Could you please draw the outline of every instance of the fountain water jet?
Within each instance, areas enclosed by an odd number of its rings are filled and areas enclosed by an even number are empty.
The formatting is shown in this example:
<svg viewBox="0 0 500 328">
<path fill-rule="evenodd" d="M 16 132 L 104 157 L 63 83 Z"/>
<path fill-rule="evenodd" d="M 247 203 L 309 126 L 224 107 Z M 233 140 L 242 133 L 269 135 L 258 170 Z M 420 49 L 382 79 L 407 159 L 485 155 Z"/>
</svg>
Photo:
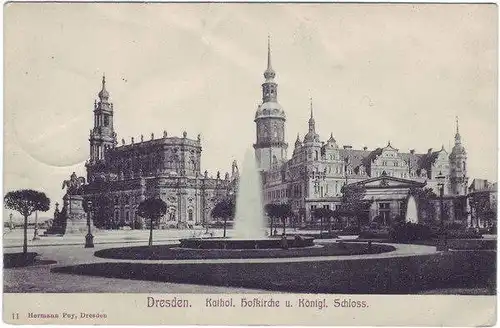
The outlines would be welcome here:
<svg viewBox="0 0 500 328">
<path fill-rule="evenodd" d="M 239 239 L 260 239 L 265 237 L 265 227 L 263 207 L 262 196 L 262 190 L 260 173 L 258 172 L 255 158 L 251 149 L 248 149 L 245 154 L 241 174 L 240 172 L 239 188 L 237 196 L 233 236 Z"/>
<path fill-rule="evenodd" d="M 253 152 L 250 150 L 245 153 L 241 174 L 240 172 L 239 187 L 236 203 L 236 210 L 234 222 L 234 228 L 231 234 L 231 238 L 194 238 L 180 239 L 180 248 L 199 249 L 219 249 L 224 250 L 236 249 L 240 250 L 249 249 L 257 249 L 301 248 L 314 246 L 314 238 L 307 236 L 288 236 L 283 238 L 278 238 L 266 237 L 266 224 L 264 216 L 262 197 L 262 189 L 260 173 L 258 172 L 256 163 Z M 285 248 L 284 243 L 287 244 Z"/>
<path fill-rule="evenodd" d="M 405 218 L 405 222 L 416 223 L 418 223 L 418 214 L 417 205 L 415 199 L 412 195 L 410 195 L 407 202 L 407 206 Z"/>
</svg>

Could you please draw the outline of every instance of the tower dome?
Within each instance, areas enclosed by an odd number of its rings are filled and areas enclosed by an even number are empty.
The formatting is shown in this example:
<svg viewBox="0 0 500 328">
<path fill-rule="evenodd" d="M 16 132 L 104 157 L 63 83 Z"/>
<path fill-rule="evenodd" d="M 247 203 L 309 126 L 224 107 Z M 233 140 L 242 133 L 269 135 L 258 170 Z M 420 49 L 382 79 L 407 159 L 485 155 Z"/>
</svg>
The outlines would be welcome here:
<svg viewBox="0 0 500 328">
<path fill-rule="evenodd" d="M 109 98 L 109 93 L 106 89 L 105 85 L 106 83 L 105 79 L 105 75 L 103 75 L 102 80 L 102 88 L 98 95 L 101 100 L 101 101 L 106 100 L 106 102 Z"/>
<path fill-rule="evenodd" d="M 334 140 L 333 133 L 331 133 L 330 137 L 327 141 L 327 147 L 334 148 L 338 148 L 338 146 L 335 139 Z"/>
<path fill-rule="evenodd" d="M 273 117 L 277 118 L 286 119 L 286 115 L 281 105 L 277 102 L 266 102 L 260 105 L 259 105 L 255 115 L 255 119 L 259 118 L 268 117 Z"/>
<path fill-rule="evenodd" d="M 459 132 L 459 127 L 458 118 L 456 118 L 456 126 L 455 143 L 452 149 L 450 157 L 456 157 L 460 155 L 466 155 L 466 151 L 464 146 L 461 142 L 461 136 Z"/>
</svg>

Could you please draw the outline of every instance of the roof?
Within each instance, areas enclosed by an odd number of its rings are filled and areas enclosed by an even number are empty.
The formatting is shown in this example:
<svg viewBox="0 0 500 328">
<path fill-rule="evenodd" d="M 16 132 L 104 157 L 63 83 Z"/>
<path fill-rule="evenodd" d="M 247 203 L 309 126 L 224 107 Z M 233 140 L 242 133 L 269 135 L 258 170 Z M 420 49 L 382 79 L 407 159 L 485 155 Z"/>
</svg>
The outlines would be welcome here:
<svg viewBox="0 0 500 328">
<path fill-rule="evenodd" d="M 419 182 L 412 180 L 394 177 L 386 175 L 381 175 L 383 176 L 374 177 L 360 181 L 347 184 L 346 187 L 357 186 L 364 186 L 368 188 L 401 188 L 418 187 L 423 188 L 426 184 L 426 182 Z"/>
<path fill-rule="evenodd" d="M 282 118 L 282 119 L 286 118 L 286 115 L 282 107 L 278 102 L 271 101 L 263 103 L 259 106 L 257 110 L 255 115 L 255 119 L 257 119 L 263 117 L 273 117 Z"/>
<path fill-rule="evenodd" d="M 340 155 L 341 158 L 345 160 L 348 159 L 348 161 L 352 166 L 353 167 L 357 167 L 364 163 L 365 159 L 370 155 L 371 151 L 364 150 L 346 149 L 339 149 Z"/>
<path fill-rule="evenodd" d="M 469 187 L 469 192 L 493 191 L 497 191 L 497 184 L 496 182 L 492 183 L 485 179 L 481 179 L 475 178 L 472 182 Z"/>
<path fill-rule="evenodd" d="M 345 149 L 339 149 L 340 155 L 345 162 L 346 158 L 353 168 L 363 165 L 368 168 L 371 167 L 372 162 L 379 156 L 380 156 L 385 148 L 380 148 L 380 147 L 370 151 L 369 150 Z M 436 151 L 424 154 L 420 154 L 412 152 L 406 153 L 397 153 L 398 157 L 406 162 L 414 172 L 420 169 L 429 170 L 441 151 Z"/>
</svg>

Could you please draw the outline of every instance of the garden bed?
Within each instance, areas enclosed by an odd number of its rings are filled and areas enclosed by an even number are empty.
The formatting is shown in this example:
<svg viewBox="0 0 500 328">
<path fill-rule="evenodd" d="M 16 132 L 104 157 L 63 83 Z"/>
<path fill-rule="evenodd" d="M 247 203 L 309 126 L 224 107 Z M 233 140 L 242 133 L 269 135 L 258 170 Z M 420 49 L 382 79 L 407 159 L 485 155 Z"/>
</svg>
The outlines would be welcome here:
<svg viewBox="0 0 500 328">
<path fill-rule="evenodd" d="M 319 256 L 340 256 L 366 254 L 374 254 L 393 251 L 395 247 L 388 245 L 374 244 L 370 246 L 366 243 L 333 243 L 322 246 L 316 246 L 303 248 L 283 249 L 248 249 L 244 250 L 228 249 L 184 249 L 174 245 L 141 246 L 105 249 L 95 252 L 95 256 L 103 258 L 139 260 L 174 260 L 197 259 L 232 259 L 255 258 L 277 258 L 296 257 Z"/>
</svg>

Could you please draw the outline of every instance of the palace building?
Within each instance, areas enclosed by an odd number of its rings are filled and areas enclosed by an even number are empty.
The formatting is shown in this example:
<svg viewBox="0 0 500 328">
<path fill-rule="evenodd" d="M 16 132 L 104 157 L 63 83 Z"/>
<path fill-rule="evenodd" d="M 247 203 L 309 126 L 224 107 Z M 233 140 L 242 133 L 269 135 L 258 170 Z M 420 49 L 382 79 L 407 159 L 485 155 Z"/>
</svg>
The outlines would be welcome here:
<svg viewBox="0 0 500 328">
<path fill-rule="evenodd" d="M 443 146 L 434 151 L 431 147 L 427 153 L 416 153 L 413 149 L 406 152 L 400 151 L 390 142 L 376 149 L 353 149 L 350 145 L 340 147 L 332 132 L 326 141 L 322 141 L 317 131 L 314 116 L 312 99 L 309 107 L 310 115 L 307 131 L 302 139 L 298 133 L 290 159 L 287 157 L 288 145 L 285 141 L 286 114 L 278 100 L 278 85 L 275 80 L 276 74 L 271 64 L 271 50 L 268 42 L 267 68 L 264 73 L 265 80 L 262 86 L 262 103 L 258 106 L 255 116 L 256 131 L 255 154 L 259 167 L 262 172 L 265 203 L 289 203 L 294 211 L 299 214 L 301 223 L 311 220 L 311 213 L 315 208 L 324 207 L 335 210 L 341 205 L 341 190 L 344 185 L 361 185 L 365 187 L 365 198 L 373 200 L 369 213 L 366 213 L 368 222 L 377 216 L 388 225 L 396 215 L 404 215 L 403 211 L 411 188 L 432 188 L 436 195 L 440 194 L 437 176 L 444 176 L 444 194 L 452 219 L 459 221 L 466 220 L 467 166 L 467 154 L 462 143 L 457 120 L 455 144 L 450 154 Z"/>
<path fill-rule="evenodd" d="M 201 135 L 194 139 L 188 138 L 187 133 L 183 133 L 182 137 L 168 136 L 165 130 L 162 136 L 156 137 L 152 134 L 147 140 L 141 135 L 140 140 L 132 140 L 127 144 L 123 138 L 118 146 L 116 133 L 113 126 L 114 106 L 109 100 L 110 96 L 106 88 L 105 76 L 102 78 L 102 88 L 94 105 L 94 127 L 90 131 L 90 156 L 86 164 L 88 185 L 85 186 L 85 196 L 90 198 L 106 195 L 112 199 L 114 208 L 112 221 L 130 226 L 137 218 L 136 213 L 139 203 L 146 198 L 158 197 L 165 201 L 168 207 L 167 215 L 160 220 L 160 227 L 186 227 L 208 222 L 212 208 L 221 199 L 228 196 L 234 186 L 238 173 L 237 164 L 233 162 L 231 177 L 228 172 L 222 179 L 218 171 L 215 178 L 209 176 L 207 171 L 201 172 Z"/>
</svg>

